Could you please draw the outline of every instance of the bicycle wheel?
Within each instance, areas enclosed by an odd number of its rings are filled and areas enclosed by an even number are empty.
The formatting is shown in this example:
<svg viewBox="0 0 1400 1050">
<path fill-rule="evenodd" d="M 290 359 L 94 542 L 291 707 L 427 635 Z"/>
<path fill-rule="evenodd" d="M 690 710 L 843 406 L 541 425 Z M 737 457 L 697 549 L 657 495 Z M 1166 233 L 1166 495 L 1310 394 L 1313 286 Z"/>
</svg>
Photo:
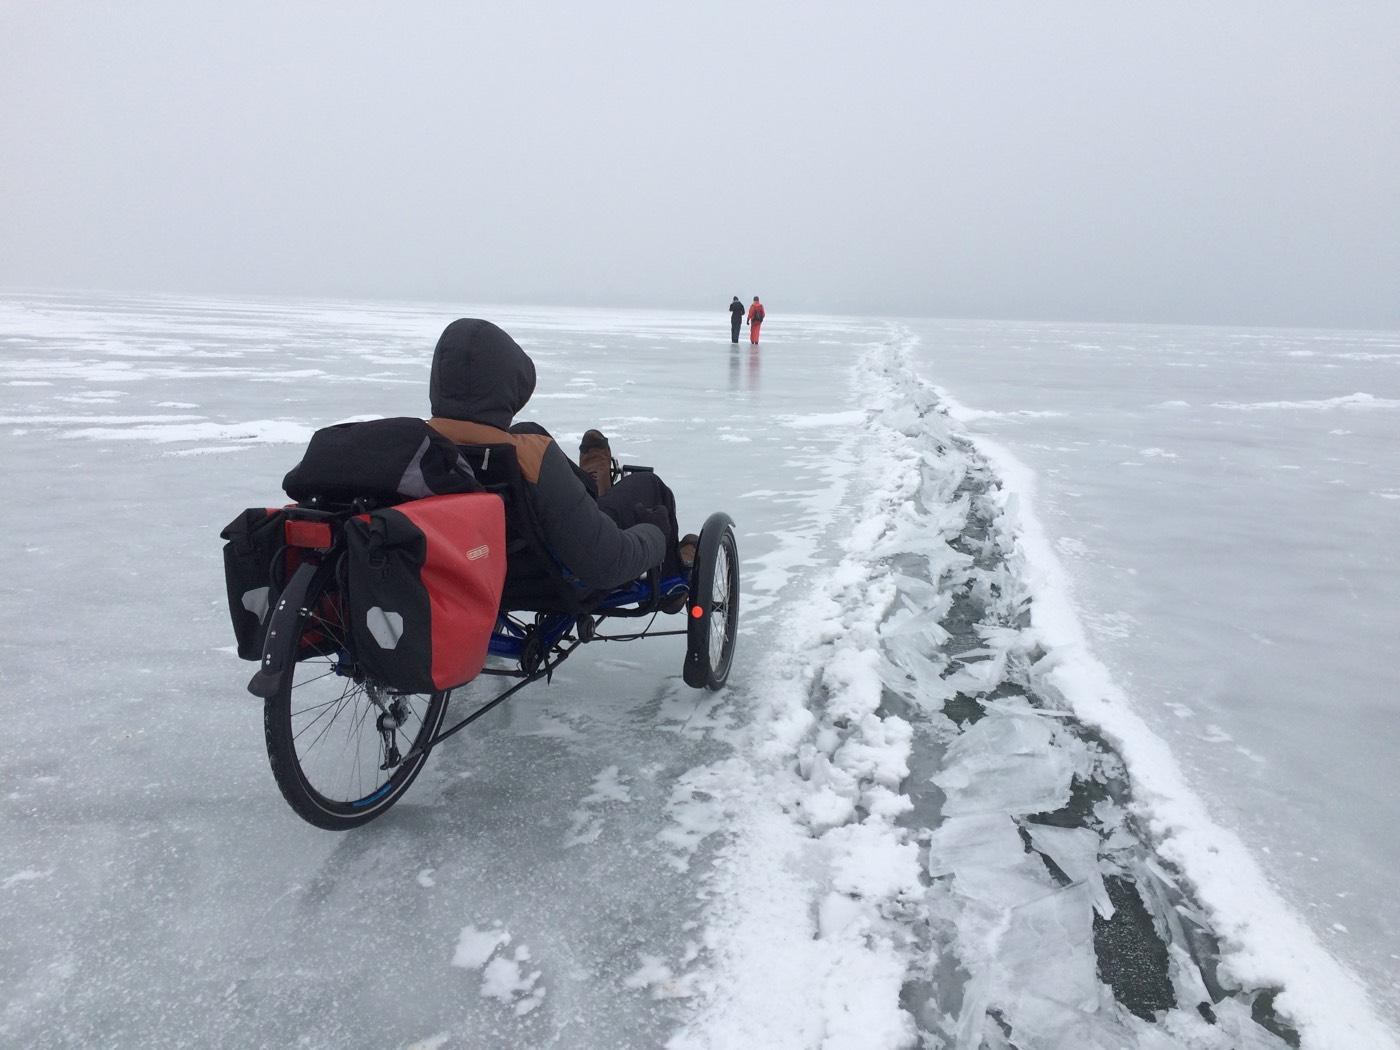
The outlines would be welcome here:
<svg viewBox="0 0 1400 1050">
<path fill-rule="evenodd" d="M 265 703 L 265 735 L 272 772 L 285 799 L 299 816 L 317 827 L 342 831 L 360 825 L 382 814 L 403 795 L 427 761 L 426 746 L 441 727 L 450 693 L 403 694 L 368 679 L 356 666 L 348 646 L 343 601 L 330 580 L 311 581 L 294 628 L 283 632 L 283 644 L 296 647 L 285 659 L 295 661 Z M 295 581 L 291 581 L 286 592 L 295 592 Z"/>
<path fill-rule="evenodd" d="M 698 543 L 692 582 L 692 596 L 688 610 L 687 652 L 683 673 L 684 682 L 692 687 L 718 690 L 725 684 L 731 668 L 737 637 L 739 602 L 739 565 L 736 540 L 732 520 L 725 514 L 715 513 L 704 523 Z"/>
</svg>

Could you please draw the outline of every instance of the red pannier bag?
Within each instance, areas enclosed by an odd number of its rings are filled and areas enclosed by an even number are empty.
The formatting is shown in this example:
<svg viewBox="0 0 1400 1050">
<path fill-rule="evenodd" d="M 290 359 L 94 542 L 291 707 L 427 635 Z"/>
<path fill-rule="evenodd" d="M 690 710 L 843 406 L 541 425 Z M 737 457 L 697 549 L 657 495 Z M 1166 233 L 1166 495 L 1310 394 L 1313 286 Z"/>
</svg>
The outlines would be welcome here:
<svg viewBox="0 0 1400 1050">
<path fill-rule="evenodd" d="M 501 498 L 488 492 L 432 496 L 352 517 L 346 524 L 347 560 L 344 587 L 355 659 L 368 676 L 393 689 L 406 693 L 429 693 L 458 687 L 473 679 L 481 670 L 497 617 L 506 568 L 504 510 Z"/>
</svg>

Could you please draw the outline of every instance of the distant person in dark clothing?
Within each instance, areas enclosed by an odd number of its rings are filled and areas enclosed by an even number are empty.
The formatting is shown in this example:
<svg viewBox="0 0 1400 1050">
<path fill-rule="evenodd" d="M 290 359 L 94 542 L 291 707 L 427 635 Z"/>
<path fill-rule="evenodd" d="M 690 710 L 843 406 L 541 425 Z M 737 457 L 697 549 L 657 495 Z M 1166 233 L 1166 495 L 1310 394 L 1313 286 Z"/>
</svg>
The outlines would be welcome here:
<svg viewBox="0 0 1400 1050">
<path fill-rule="evenodd" d="M 731 315 L 731 342 L 737 344 L 739 341 L 739 336 L 745 314 L 745 309 L 738 296 L 734 296 L 729 308 Z"/>
<path fill-rule="evenodd" d="M 758 296 L 754 296 L 752 304 L 748 311 L 748 320 L 750 328 L 750 340 L 753 345 L 759 344 L 761 326 L 765 318 L 765 310 Z"/>
</svg>

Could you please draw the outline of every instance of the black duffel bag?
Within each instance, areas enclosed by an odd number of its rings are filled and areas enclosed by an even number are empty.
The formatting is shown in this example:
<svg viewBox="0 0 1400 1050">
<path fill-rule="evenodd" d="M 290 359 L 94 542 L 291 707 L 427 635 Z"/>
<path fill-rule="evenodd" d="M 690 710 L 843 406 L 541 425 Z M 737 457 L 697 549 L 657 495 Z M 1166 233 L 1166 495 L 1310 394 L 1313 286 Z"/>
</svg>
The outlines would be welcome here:
<svg viewBox="0 0 1400 1050">
<path fill-rule="evenodd" d="M 383 419 L 338 424 L 315 431 L 301 461 L 283 479 L 283 490 L 297 502 L 313 499 L 346 502 L 362 497 L 390 503 L 429 496 L 483 491 L 481 485 L 455 444 L 417 417 L 395 417 Z"/>
</svg>

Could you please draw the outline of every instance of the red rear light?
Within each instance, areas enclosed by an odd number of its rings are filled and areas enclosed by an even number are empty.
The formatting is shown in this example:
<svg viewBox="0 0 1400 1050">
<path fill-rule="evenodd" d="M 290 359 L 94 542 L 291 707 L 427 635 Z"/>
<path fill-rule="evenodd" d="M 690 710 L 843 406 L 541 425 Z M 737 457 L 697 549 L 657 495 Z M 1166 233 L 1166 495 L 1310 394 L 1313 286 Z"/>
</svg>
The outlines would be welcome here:
<svg viewBox="0 0 1400 1050">
<path fill-rule="evenodd" d="M 332 545 L 333 539 L 330 523 L 290 519 L 285 522 L 285 538 L 288 545 L 297 547 L 321 549 L 327 549 Z"/>
</svg>

